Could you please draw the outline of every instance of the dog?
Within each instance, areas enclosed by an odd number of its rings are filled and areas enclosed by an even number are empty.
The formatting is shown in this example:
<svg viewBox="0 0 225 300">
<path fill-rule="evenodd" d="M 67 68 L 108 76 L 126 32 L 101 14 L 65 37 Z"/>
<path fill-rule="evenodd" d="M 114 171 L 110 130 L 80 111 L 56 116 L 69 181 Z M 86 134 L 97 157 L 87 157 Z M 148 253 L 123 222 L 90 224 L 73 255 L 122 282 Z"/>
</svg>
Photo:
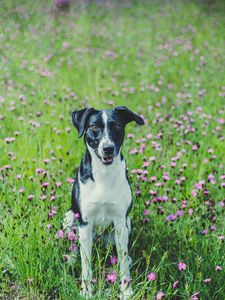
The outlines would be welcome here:
<svg viewBox="0 0 225 300">
<path fill-rule="evenodd" d="M 131 259 L 128 255 L 128 249 L 129 235 L 131 231 L 131 222 L 129 216 L 132 203 L 132 195 L 127 173 L 126 163 L 122 153 L 122 147 L 125 134 L 125 128 L 128 123 L 133 121 L 140 125 L 144 125 L 144 119 L 124 106 L 119 106 L 109 110 L 97 110 L 93 108 L 87 108 L 72 112 L 72 120 L 80 139 L 84 134 L 84 139 L 86 150 L 77 173 L 72 192 L 72 207 L 66 214 L 64 221 L 64 228 L 71 227 L 74 221 L 74 216 L 77 216 L 79 223 L 78 228 L 82 270 L 82 287 L 81 294 L 86 297 L 92 296 L 92 287 L 91 283 L 92 279 L 91 258 L 93 235 L 93 231 L 96 226 L 107 227 L 112 224 L 114 228 L 114 236 L 119 264 L 121 285 L 121 294 L 120 298 L 125 300 L 131 297 L 133 292 L 130 282 L 130 269 Z"/>
</svg>

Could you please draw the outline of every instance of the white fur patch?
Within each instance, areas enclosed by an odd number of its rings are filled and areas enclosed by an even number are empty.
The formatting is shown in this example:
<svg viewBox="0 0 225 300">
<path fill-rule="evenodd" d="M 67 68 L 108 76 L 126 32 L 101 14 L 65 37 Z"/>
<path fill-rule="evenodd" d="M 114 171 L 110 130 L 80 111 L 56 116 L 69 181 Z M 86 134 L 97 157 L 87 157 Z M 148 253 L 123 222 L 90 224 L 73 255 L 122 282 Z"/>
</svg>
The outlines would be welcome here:
<svg viewBox="0 0 225 300">
<path fill-rule="evenodd" d="M 94 182 L 90 179 L 84 184 L 79 180 L 80 190 L 80 203 L 83 222 L 90 222 L 97 226 L 108 226 L 117 218 L 126 216 L 127 210 L 131 203 L 132 199 L 131 190 L 126 177 L 126 171 L 125 160 L 121 161 L 120 154 L 114 158 L 113 164 L 107 166 L 103 165 L 97 157 L 91 147 L 87 146 L 92 156 L 92 171 Z"/>
<path fill-rule="evenodd" d="M 105 111 L 103 111 L 102 114 L 102 116 L 104 124 L 104 128 L 103 137 L 100 142 L 98 148 L 98 152 L 101 157 L 103 153 L 103 146 L 106 145 L 113 145 L 113 142 L 110 140 L 107 127 L 107 123 L 108 117 Z"/>
</svg>

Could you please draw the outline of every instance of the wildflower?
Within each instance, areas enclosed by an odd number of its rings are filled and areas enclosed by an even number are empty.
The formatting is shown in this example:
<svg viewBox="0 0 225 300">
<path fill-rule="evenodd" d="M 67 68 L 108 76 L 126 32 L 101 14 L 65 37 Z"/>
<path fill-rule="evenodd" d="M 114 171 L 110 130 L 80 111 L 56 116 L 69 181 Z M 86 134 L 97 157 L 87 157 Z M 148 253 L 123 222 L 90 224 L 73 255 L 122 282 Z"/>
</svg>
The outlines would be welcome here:
<svg viewBox="0 0 225 300">
<path fill-rule="evenodd" d="M 47 196 L 45 195 L 41 195 L 40 198 L 42 200 L 46 200 L 47 198 Z"/>
<path fill-rule="evenodd" d="M 23 194 L 25 190 L 22 186 L 18 191 L 20 191 L 18 192 Z"/>
<path fill-rule="evenodd" d="M 223 235 L 219 235 L 218 238 L 219 240 L 223 241 L 224 240 L 224 236 Z"/>
<path fill-rule="evenodd" d="M 138 153 L 139 152 L 137 148 L 133 148 L 135 149 L 131 149 L 129 152 L 130 154 L 134 155 Z"/>
<path fill-rule="evenodd" d="M 34 195 L 28 195 L 28 200 L 31 201 L 34 197 Z"/>
<path fill-rule="evenodd" d="M 184 215 L 184 211 L 182 210 L 178 210 L 176 213 L 177 218 L 178 217 L 182 217 Z"/>
<path fill-rule="evenodd" d="M 136 192 L 135 192 L 137 197 L 140 196 L 141 192 L 141 190 L 136 190 Z"/>
<path fill-rule="evenodd" d="M 175 216 L 177 215 L 171 214 L 166 217 L 166 222 L 172 221 L 176 220 L 177 217 Z"/>
<path fill-rule="evenodd" d="M 114 256 L 110 258 L 110 262 L 112 265 L 116 265 L 117 263 L 117 258 L 118 257 Z"/>
<path fill-rule="evenodd" d="M 215 271 L 217 271 L 217 272 L 222 270 L 222 267 L 218 265 L 215 267 Z"/>
<path fill-rule="evenodd" d="M 67 183 L 74 183 L 75 181 L 75 179 L 71 178 L 67 178 Z"/>
<path fill-rule="evenodd" d="M 4 141 L 7 143 L 12 143 L 17 139 L 14 137 L 7 137 L 3 139 L 5 140 Z"/>
<path fill-rule="evenodd" d="M 50 159 L 44 159 L 44 163 L 47 164 L 50 162 Z"/>
<path fill-rule="evenodd" d="M 57 210 L 56 207 L 52 206 L 51 209 L 48 214 L 49 218 L 53 218 L 52 217 L 57 214 Z"/>
<path fill-rule="evenodd" d="M 151 176 L 150 179 L 151 182 L 155 182 L 157 179 L 157 177 L 153 176 Z"/>
<path fill-rule="evenodd" d="M 157 293 L 156 296 L 156 300 L 160 300 L 164 298 L 165 294 L 161 291 Z"/>
<path fill-rule="evenodd" d="M 194 211 L 191 207 L 188 212 L 191 217 Z"/>
<path fill-rule="evenodd" d="M 63 238 L 64 234 L 63 230 L 59 230 L 55 236 L 56 239 Z"/>
<path fill-rule="evenodd" d="M 207 278 L 203 280 L 203 283 L 208 284 L 211 282 L 211 278 Z"/>
<path fill-rule="evenodd" d="M 145 209 L 144 211 L 144 215 L 149 215 L 150 213 L 148 209 Z"/>
<path fill-rule="evenodd" d="M 146 202 L 145 200 L 145 205 L 148 207 L 150 205 L 150 201 L 148 199 Z"/>
<path fill-rule="evenodd" d="M 107 283 L 108 282 L 114 283 L 116 280 L 117 276 L 115 271 L 114 270 L 111 274 L 107 274 L 106 279 Z"/>
<path fill-rule="evenodd" d="M 146 162 L 143 162 L 143 167 L 148 167 L 150 163 L 148 161 L 144 161 Z"/>
<path fill-rule="evenodd" d="M 198 150 L 198 146 L 197 145 L 193 145 L 192 148 L 193 151 L 197 151 Z"/>
<path fill-rule="evenodd" d="M 179 281 L 176 281 L 174 282 L 172 287 L 174 288 L 172 289 L 177 289 L 179 285 Z"/>
<path fill-rule="evenodd" d="M 208 233 L 208 231 L 207 230 L 203 230 L 201 231 L 202 235 L 207 235 Z"/>
<path fill-rule="evenodd" d="M 147 276 L 149 281 L 153 281 L 156 280 L 156 274 L 151 272 L 151 274 L 150 272 Z"/>
<path fill-rule="evenodd" d="M 195 197 L 197 196 L 197 192 L 194 190 L 192 190 L 192 196 Z"/>
<path fill-rule="evenodd" d="M 51 201 L 54 201 L 56 197 L 54 196 L 56 195 L 51 195 L 50 198 Z"/>
<path fill-rule="evenodd" d="M 198 292 L 194 293 L 191 297 L 191 300 L 198 300 L 200 295 L 200 292 Z"/>
<path fill-rule="evenodd" d="M 49 182 L 43 182 L 42 185 L 42 187 L 47 188 L 49 186 Z"/>
<path fill-rule="evenodd" d="M 155 158 L 157 157 L 153 156 L 148 159 L 151 161 L 155 161 L 157 159 Z"/>
<path fill-rule="evenodd" d="M 73 231 L 69 231 L 67 235 L 68 239 L 72 241 L 73 241 L 77 240 L 77 236 L 75 235 Z"/>
<path fill-rule="evenodd" d="M 183 262 L 179 262 L 177 266 L 178 266 L 178 269 L 179 271 L 186 270 L 187 267 L 185 263 Z"/>
<path fill-rule="evenodd" d="M 69 248 L 70 252 L 73 252 L 77 250 L 77 249 L 76 245 L 72 243 Z"/>
<path fill-rule="evenodd" d="M 215 231 L 216 230 L 216 226 L 212 225 L 211 224 L 210 229 L 211 231 Z"/>
</svg>

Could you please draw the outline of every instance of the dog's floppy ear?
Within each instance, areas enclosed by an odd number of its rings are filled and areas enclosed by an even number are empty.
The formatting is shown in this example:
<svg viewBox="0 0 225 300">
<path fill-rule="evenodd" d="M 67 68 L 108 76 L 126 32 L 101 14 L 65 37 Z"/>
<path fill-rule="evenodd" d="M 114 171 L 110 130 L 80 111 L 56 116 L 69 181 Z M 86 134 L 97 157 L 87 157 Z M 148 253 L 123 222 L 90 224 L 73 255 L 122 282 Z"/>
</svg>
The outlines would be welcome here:
<svg viewBox="0 0 225 300">
<path fill-rule="evenodd" d="M 125 123 L 126 124 L 130 122 L 134 121 L 139 125 L 144 125 L 144 122 L 143 118 L 133 112 L 126 107 L 124 106 L 119 106 L 115 108 L 115 111 L 120 114 L 122 118 Z"/>
<path fill-rule="evenodd" d="M 72 119 L 73 123 L 76 128 L 78 132 L 78 136 L 79 138 L 83 135 L 85 128 L 87 122 L 92 113 L 93 113 L 94 109 L 92 108 L 86 108 L 81 110 L 72 112 Z"/>
</svg>

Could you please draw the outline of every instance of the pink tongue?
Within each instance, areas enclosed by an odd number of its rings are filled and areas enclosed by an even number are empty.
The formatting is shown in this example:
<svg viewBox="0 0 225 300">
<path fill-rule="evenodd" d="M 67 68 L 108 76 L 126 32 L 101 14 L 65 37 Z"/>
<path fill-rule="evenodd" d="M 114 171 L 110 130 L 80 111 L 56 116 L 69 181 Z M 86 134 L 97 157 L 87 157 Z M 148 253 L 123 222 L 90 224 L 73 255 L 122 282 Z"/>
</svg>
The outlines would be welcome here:
<svg viewBox="0 0 225 300">
<path fill-rule="evenodd" d="M 108 163 L 108 161 L 112 161 L 112 157 L 106 157 L 104 158 Z"/>
</svg>

